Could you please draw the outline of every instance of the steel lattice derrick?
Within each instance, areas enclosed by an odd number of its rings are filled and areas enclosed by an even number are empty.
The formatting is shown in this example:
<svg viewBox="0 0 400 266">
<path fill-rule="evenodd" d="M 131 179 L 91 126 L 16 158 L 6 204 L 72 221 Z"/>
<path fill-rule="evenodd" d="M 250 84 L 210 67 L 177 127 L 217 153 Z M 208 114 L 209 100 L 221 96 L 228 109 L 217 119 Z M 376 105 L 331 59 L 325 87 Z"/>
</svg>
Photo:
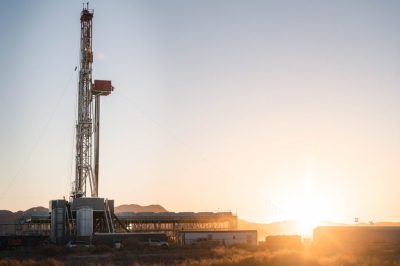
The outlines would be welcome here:
<svg viewBox="0 0 400 266">
<path fill-rule="evenodd" d="M 72 195 L 74 197 L 81 197 L 86 196 L 87 179 L 89 182 L 90 188 L 93 194 L 95 184 L 92 183 L 94 182 L 92 169 L 92 136 L 93 132 L 92 117 L 92 95 L 91 91 L 92 81 L 92 64 L 93 60 L 92 43 L 92 24 L 93 12 L 87 8 L 84 8 L 81 13 L 81 31 L 80 54 L 80 66 L 78 91 L 78 119 L 76 127 L 76 162 L 75 185 Z"/>
</svg>

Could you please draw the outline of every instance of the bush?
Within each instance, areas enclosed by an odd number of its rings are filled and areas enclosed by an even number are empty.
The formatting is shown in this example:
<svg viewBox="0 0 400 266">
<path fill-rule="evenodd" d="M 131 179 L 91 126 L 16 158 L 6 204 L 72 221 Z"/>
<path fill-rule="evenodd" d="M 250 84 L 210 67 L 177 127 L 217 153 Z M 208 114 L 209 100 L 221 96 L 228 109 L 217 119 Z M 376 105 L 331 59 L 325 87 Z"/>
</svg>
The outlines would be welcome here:
<svg viewBox="0 0 400 266">
<path fill-rule="evenodd" d="M 122 242 L 124 248 L 131 251 L 141 252 L 143 251 L 145 246 L 144 243 L 136 239 L 128 239 Z"/>
<path fill-rule="evenodd" d="M 96 254 L 103 253 L 107 253 L 112 251 L 112 248 L 106 245 L 96 245 L 94 246 L 90 246 L 89 248 L 89 252 Z"/>
<path fill-rule="evenodd" d="M 51 245 L 47 245 L 39 248 L 37 254 L 43 256 L 48 257 L 52 257 L 64 255 L 69 254 L 70 252 L 68 248 L 64 246 Z"/>
<path fill-rule="evenodd" d="M 261 249 L 256 245 L 248 244 L 236 244 L 231 246 L 234 248 L 235 248 L 251 252 L 255 252 Z"/>
</svg>

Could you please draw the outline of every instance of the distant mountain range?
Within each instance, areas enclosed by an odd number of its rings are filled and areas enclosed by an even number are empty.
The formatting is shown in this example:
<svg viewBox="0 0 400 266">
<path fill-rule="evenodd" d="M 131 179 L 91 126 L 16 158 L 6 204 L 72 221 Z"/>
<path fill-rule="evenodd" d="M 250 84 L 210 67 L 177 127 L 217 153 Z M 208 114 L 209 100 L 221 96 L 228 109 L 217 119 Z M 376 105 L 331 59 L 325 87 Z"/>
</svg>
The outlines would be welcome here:
<svg viewBox="0 0 400 266">
<path fill-rule="evenodd" d="M 49 212 L 48 208 L 43 207 L 39 206 L 40 207 L 34 207 L 29 209 L 25 211 L 20 211 L 14 212 L 7 210 L 0 210 L 0 224 L 14 223 L 18 221 L 22 218 L 30 215 L 37 212 Z M 153 205 L 143 206 L 135 204 L 130 204 L 128 205 L 121 205 L 114 208 L 116 213 L 121 212 L 152 212 L 156 213 L 163 212 L 169 212 L 160 205 Z"/>
<path fill-rule="evenodd" d="M 0 224 L 14 223 L 23 217 L 28 216 L 33 213 L 38 212 L 48 212 L 48 209 L 43 207 L 33 207 L 35 208 L 31 208 L 25 211 L 22 211 L 12 212 L 8 210 L 0 210 Z"/>
<path fill-rule="evenodd" d="M 249 222 L 238 218 L 238 230 L 257 230 L 258 236 L 259 241 L 265 241 L 265 237 L 269 235 L 301 235 L 301 231 L 302 225 L 298 222 L 290 220 L 270 223 L 266 224 Z M 400 226 L 400 222 L 377 222 L 372 224 L 368 223 L 349 224 L 328 222 L 323 222 L 318 226 L 352 226 L 350 225 L 359 226 Z M 304 236 L 302 237 L 312 237 L 310 236 Z"/>
<path fill-rule="evenodd" d="M 265 237 L 269 235 L 288 235 L 299 234 L 300 223 L 293 221 L 283 221 L 266 224 L 249 222 L 238 218 L 238 230 L 257 230 L 259 240 L 265 240 Z M 22 218 L 36 212 L 48 212 L 49 210 L 43 207 L 36 207 L 23 211 L 12 212 L 8 210 L 0 210 L 0 224 L 14 223 L 18 221 Z M 115 207 L 115 213 L 124 212 L 152 212 L 156 213 L 169 211 L 160 205 L 153 205 L 143 206 L 136 204 L 126 204 Z M 400 226 L 400 222 L 378 222 L 373 224 L 376 226 Z M 342 224 L 326 222 L 321 225 L 328 226 L 348 225 L 346 224 Z M 360 226 L 371 225 L 366 223 L 360 223 Z"/>
<path fill-rule="evenodd" d="M 296 221 L 290 220 L 280 221 L 266 224 L 249 222 L 238 218 L 238 230 L 257 230 L 258 234 L 258 239 L 261 241 L 265 241 L 265 237 L 269 235 L 300 235 L 302 234 L 301 230 L 302 224 Z M 325 222 L 320 225 L 327 226 L 333 226 L 346 225 L 342 224 L 327 222 Z M 304 236 L 307 237 L 309 236 Z"/>
</svg>

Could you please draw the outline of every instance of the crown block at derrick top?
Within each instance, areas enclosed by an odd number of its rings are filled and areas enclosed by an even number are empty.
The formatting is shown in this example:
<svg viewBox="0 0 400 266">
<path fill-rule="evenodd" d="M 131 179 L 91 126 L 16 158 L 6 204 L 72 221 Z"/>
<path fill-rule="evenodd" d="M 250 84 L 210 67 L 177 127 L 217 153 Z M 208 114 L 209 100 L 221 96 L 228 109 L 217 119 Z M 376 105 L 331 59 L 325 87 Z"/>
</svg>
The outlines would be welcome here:
<svg viewBox="0 0 400 266">
<path fill-rule="evenodd" d="M 81 21 L 91 21 L 93 17 L 93 10 L 83 9 L 81 13 Z"/>
</svg>

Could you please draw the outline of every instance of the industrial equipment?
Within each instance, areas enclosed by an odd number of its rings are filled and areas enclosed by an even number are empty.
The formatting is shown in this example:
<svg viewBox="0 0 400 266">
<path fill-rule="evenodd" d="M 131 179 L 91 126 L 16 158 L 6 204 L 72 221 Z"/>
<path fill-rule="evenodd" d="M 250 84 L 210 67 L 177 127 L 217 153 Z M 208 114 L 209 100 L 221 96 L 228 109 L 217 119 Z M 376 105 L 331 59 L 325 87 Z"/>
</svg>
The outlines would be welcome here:
<svg viewBox="0 0 400 266">
<path fill-rule="evenodd" d="M 76 128 L 75 180 L 72 186 L 70 201 L 64 200 L 54 200 L 50 201 L 49 208 L 51 215 L 51 240 L 56 243 L 64 243 L 68 238 L 81 237 L 91 237 L 94 232 L 103 232 L 114 233 L 114 224 L 117 219 L 114 214 L 114 204 L 112 200 L 108 200 L 103 198 L 99 198 L 99 166 L 100 122 L 100 97 L 109 95 L 114 89 L 110 81 L 106 80 L 98 80 L 92 81 L 93 49 L 92 48 L 92 28 L 93 10 L 89 9 L 89 4 L 83 6 L 80 18 L 81 25 L 80 44 L 80 58 L 78 92 L 78 104 Z M 89 184 L 90 190 L 90 197 L 87 197 L 87 184 Z"/>
<path fill-rule="evenodd" d="M 87 243 L 110 243 L 125 241 L 132 238 L 148 241 L 148 239 L 162 240 L 168 236 L 170 240 L 176 240 L 180 230 L 196 230 L 200 229 L 217 230 L 237 229 L 237 217 L 230 213 L 165 213 L 161 214 L 147 213 L 123 213 L 116 215 L 114 211 L 114 201 L 99 197 L 99 169 L 100 111 L 100 97 L 109 95 L 114 89 L 110 80 L 92 80 L 93 51 L 92 46 L 92 27 L 93 11 L 86 4 L 81 12 L 80 60 L 78 92 L 78 114 L 76 126 L 76 138 L 75 179 L 69 201 L 64 199 L 51 200 L 49 204 L 50 219 L 50 238 L 53 243 L 64 244 L 70 241 L 83 241 Z M 87 197 L 87 184 L 89 184 L 91 195 Z M 91 142 L 94 136 L 94 144 Z"/>
</svg>

